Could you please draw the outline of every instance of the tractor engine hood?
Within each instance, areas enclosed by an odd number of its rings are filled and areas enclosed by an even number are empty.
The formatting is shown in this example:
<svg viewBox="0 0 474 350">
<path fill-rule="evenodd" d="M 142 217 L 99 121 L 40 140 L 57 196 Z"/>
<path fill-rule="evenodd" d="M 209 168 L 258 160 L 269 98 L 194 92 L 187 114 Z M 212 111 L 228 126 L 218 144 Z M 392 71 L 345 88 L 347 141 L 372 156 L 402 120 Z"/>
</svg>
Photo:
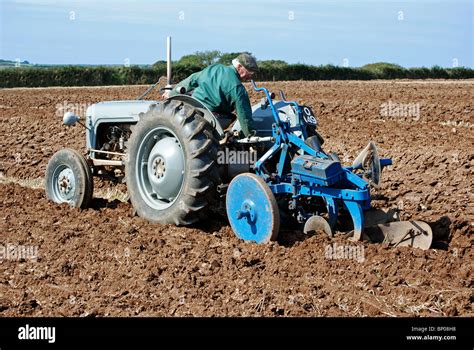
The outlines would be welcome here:
<svg viewBox="0 0 474 350">
<path fill-rule="evenodd" d="M 137 122 L 139 119 L 139 114 L 147 112 L 150 106 L 150 105 L 160 103 L 156 101 L 130 100 L 126 100 L 124 101 L 112 101 L 100 102 L 92 105 L 87 109 L 86 114 L 89 125 L 95 127 L 99 124 L 105 122 L 125 122 L 123 123 L 132 122 Z"/>
<path fill-rule="evenodd" d="M 138 122 L 140 118 L 140 113 L 146 113 L 152 104 L 161 103 L 156 101 L 134 100 L 127 100 L 123 101 L 109 101 L 96 103 L 88 107 L 86 111 L 86 123 L 87 127 L 86 136 L 87 148 L 96 148 L 96 137 L 98 126 L 105 123 L 118 124 L 134 124 Z"/>
</svg>

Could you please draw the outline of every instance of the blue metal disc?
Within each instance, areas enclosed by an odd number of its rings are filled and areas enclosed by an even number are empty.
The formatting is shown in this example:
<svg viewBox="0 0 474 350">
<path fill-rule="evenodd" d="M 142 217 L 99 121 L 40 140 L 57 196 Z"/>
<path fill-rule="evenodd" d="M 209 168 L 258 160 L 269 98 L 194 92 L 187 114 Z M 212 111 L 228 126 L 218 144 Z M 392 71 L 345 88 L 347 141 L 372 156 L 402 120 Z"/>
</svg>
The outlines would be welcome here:
<svg viewBox="0 0 474 350">
<path fill-rule="evenodd" d="M 240 238 L 244 240 L 254 241 L 258 243 L 265 243 L 276 239 L 279 231 L 280 220 L 278 207 L 274 196 L 267 184 L 257 175 L 250 173 L 244 173 L 235 177 L 231 182 L 228 188 L 226 196 L 226 207 L 228 219 L 235 234 Z"/>
</svg>

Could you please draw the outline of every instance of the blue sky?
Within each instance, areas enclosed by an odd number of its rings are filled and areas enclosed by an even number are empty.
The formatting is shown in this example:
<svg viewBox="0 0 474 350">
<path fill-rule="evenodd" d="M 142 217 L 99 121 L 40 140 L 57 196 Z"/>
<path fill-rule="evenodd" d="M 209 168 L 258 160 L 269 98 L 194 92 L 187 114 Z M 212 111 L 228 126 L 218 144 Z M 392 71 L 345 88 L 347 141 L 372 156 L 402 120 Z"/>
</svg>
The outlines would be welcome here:
<svg viewBox="0 0 474 350">
<path fill-rule="evenodd" d="M 218 49 L 223 52 L 251 51 L 259 60 L 281 59 L 290 63 L 325 64 L 359 66 L 369 63 L 383 61 L 397 63 L 406 67 L 439 65 L 445 67 L 454 65 L 473 67 L 473 0 L 414 0 L 410 1 L 372 0 L 315 0 L 311 1 L 243 0 L 236 1 L 212 0 L 189 1 L 139 0 L 132 1 L 116 0 L 0 0 L 0 58 L 27 60 L 33 63 L 57 64 L 145 64 L 165 59 L 165 42 L 168 35 L 173 36 L 173 59 L 198 51 Z"/>
</svg>

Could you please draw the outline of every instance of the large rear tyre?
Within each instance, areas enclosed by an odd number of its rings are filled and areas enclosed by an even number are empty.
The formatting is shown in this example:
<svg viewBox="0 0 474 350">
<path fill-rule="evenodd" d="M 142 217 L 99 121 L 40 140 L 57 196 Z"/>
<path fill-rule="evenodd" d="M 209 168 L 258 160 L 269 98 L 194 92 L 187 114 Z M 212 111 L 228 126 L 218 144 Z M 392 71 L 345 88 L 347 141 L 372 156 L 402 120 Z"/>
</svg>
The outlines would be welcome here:
<svg viewBox="0 0 474 350">
<path fill-rule="evenodd" d="M 72 149 L 64 149 L 55 153 L 48 163 L 46 170 L 46 175 L 45 186 L 47 198 L 56 203 L 68 203 L 73 207 L 82 208 L 86 208 L 92 199 L 93 189 L 93 183 L 91 170 L 85 158 L 78 152 Z"/>
<path fill-rule="evenodd" d="M 214 135 L 215 131 L 207 121 L 203 118 L 198 110 L 180 101 L 169 100 L 159 104 L 151 106 L 149 111 L 143 115 L 137 125 L 133 127 L 131 136 L 127 145 L 127 155 L 125 163 L 125 177 L 131 202 L 139 216 L 153 222 L 165 224 L 188 225 L 193 223 L 204 217 L 215 197 L 215 193 L 219 180 L 216 161 L 217 155 L 218 141 Z"/>
</svg>

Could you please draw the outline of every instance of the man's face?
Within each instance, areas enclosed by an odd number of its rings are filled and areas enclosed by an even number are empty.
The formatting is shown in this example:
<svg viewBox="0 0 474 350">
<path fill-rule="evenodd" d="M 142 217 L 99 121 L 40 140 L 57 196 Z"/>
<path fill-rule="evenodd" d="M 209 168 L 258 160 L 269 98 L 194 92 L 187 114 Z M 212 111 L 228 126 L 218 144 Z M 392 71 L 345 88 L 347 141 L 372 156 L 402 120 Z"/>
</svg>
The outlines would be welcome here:
<svg viewBox="0 0 474 350">
<path fill-rule="evenodd" d="M 239 64 L 237 70 L 241 81 L 249 81 L 254 76 L 254 72 L 251 72 L 248 70 L 243 66 Z"/>
</svg>

